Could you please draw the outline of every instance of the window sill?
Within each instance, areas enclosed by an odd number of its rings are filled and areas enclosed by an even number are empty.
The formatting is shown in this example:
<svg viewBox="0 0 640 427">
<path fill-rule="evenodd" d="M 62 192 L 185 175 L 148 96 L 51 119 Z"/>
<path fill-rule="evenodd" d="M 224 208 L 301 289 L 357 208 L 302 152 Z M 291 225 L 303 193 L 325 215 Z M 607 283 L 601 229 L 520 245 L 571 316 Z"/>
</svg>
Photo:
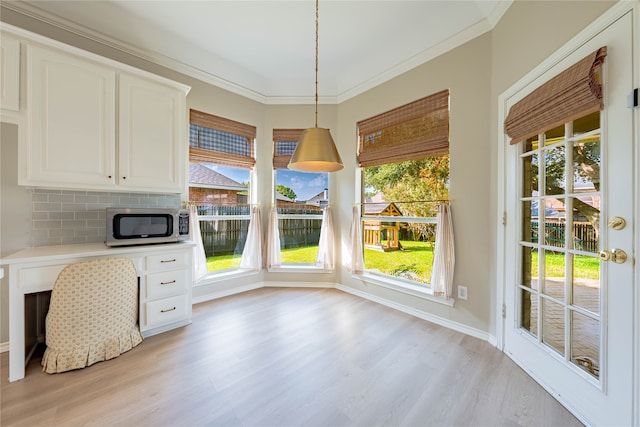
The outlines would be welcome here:
<svg viewBox="0 0 640 427">
<path fill-rule="evenodd" d="M 407 280 L 369 272 L 367 272 L 360 274 L 352 274 L 352 278 L 365 282 L 370 283 L 390 289 L 429 301 L 453 307 L 455 302 L 455 298 L 446 299 L 433 295 L 431 288 L 417 285 Z"/>
<path fill-rule="evenodd" d="M 194 287 L 208 285 L 229 280 L 258 274 L 260 272 L 253 270 L 246 270 L 237 268 L 237 269 L 226 270 L 218 272 L 211 272 L 206 276 L 193 284 Z"/>
<path fill-rule="evenodd" d="M 322 274 L 331 273 L 335 270 L 329 269 L 325 269 L 317 266 L 313 264 L 290 264 L 284 263 L 278 267 L 272 267 L 267 269 L 268 272 L 284 272 L 291 273 L 289 272 L 302 273 L 320 273 Z"/>
</svg>

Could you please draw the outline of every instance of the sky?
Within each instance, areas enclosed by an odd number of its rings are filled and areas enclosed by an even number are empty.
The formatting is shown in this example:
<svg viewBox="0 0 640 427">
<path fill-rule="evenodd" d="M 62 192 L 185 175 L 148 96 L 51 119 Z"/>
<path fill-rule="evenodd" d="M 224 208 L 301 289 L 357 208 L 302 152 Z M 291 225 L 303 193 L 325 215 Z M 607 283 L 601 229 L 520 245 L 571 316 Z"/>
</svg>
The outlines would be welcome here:
<svg viewBox="0 0 640 427">
<path fill-rule="evenodd" d="M 280 184 L 290 188 L 296 193 L 298 200 L 307 200 L 316 195 L 328 187 L 328 173 L 320 173 L 300 172 L 289 170 L 278 170 L 276 173 L 276 184 Z M 235 168 L 213 165 L 207 165 L 214 170 L 240 183 L 249 182 L 249 170 L 245 169 Z"/>
</svg>

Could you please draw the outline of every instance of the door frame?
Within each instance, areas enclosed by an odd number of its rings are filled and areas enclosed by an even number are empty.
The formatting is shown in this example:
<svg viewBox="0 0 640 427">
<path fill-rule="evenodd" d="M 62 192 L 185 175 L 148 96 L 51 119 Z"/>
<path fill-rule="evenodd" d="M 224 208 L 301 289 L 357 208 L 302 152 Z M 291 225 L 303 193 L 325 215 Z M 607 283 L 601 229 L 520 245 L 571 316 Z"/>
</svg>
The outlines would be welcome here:
<svg viewBox="0 0 640 427">
<path fill-rule="evenodd" d="M 509 141 L 504 131 L 504 121 L 508 113 L 507 102 L 520 91 L 540 77 L 585 43 L 600 33 L 628 12 L 632 11 L 634 36 L 640 28 L 640 2 L 636 0 L 631 2 L 621 1 L 613 6 L 498 97 L 498 111 L 497 134 L 498 150 L 496 236 L 496 265 L 495 345 L 499 350 L 504 351 L 506 324 L 503 314 L 507 282 L 506 273 L 506 249 L 510 240 L 516 237 L 507 234 L 506 223 L 515 219 L 506 217 L 506 195 L 516 191 L 515 181 L 505 179 L 517 175 L 514 163 L 509 161 L 508 153 Z M 635 288 L 634 297 L 633 349 L 635 362 L 633 384 L 635 402 L 640 402 L 640 287 L 640 260 L 636 260 L 634 271 Z M 640 211 L 640 145 L 640 108 L 635 108 L 633 118 L 633 136 L 635 149 L 634 156 L 634 177 L 636 194 L 634 198 L 633 207 L 636 217 Z M 635 43 L 633 62 L 633 88 L 640 88 L 640 44 Z M 528 374 L 564 406 L 569 408 L 564 398 L 555 394 L 552 389 L 523 367 Z M 636 403 L 633 409 L 633 425 L 640 426 L 640 404 Z M 640 239 L 636 238 L 634 244 L 634 255 L 640 254 Z M 585 422 L 581 415 L 574 413 L 577 418 Z M 640 227 L 636 226 L 636 235 Z M 506 306 L 506 310 L 515 308 Z"/>
</svg>

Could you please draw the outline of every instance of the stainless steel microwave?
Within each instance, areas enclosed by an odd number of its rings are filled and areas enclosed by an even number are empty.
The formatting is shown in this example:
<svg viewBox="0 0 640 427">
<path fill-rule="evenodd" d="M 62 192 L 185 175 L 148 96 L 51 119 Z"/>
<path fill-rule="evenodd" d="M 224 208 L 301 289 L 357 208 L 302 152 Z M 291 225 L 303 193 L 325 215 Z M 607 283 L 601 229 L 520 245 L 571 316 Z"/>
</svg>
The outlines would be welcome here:
<svg viewBox="0 0 640 427">
<path fill-rule="evenodd" d="M 143 245 L 147 244 L 168 243 L 189 240 L 189 214 L 187 210 L 166 208 L 106 208 L 106 238 L 105 242 L 107 246 Z"/>
</svg>

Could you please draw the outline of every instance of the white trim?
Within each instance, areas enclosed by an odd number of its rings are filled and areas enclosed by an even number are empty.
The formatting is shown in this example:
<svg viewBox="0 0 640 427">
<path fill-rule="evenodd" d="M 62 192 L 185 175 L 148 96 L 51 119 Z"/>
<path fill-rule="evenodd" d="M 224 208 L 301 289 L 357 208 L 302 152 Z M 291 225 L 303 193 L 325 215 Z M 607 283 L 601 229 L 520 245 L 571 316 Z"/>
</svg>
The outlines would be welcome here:
<svg viewBox="0 0 640 427">
<path fill-rule="evenodd" d="M 262 282 L 258 282 L 252 284 L 240 286 L 225 290 L 206 294 L 201 296 L 196 297 L 192 297 L 192 303 L 193 305 L 217 299 L 253 290 L 258 289 L 264 287 L 264 284 Z"/>
<path fill-rule="evenodd" d="M 272 105 L 295 104 L 314 104 L 314 98 L 307 96 L 270 96 L 253 89 L 246 87 L 204 70 L 189 65 L 161 54 L 126 43 L 65 19 L 41 10 L 28 4 L 20 2 L 3 2 L 3 7 L 25 16 L 110 48 L 165 67 L 260 103 Z M 435 58 L 452 50 L 492 30 L 498 21 L 511 5 L 512 0 L 500 2 L 490 16 L 444 41 L 385 71 L 362 83 L 343 91 L 335 96 L 323 96 L 318 103 L 337 105 L 365 92 Z"/>
<path fill-rule="evenodd" d="M 447 300 L 433 295 L 431 288 L 423 287 L 413 283 L 411 281 L 389 276 L 382 274 L 376 274 L 366 271 L 361 274 L 352 274 L 352 278 L 366 283 L 370 283 L 379 286 L 413 296 L 414 297 L 445 305 L 453 308 L 456 299 L 452 298 Z"/>
<path fill-rule="evenodd" d="M 287 288 L 328 288 L 335 289 L 339 286 L 335 283 L 331 282 L 298 282 L 272 281 L 263 282 L 263 287 L 271 287 L 278 288 L 276 287 Z"/>
<path fill-rule="evenodd" d="M 194 289 L 195 288 L 233 279 L 259 274 L 259 272 L 252 270 L 246 270 L 238 268 L 222 271 L 217 273 L 215 272 L 211 272 L 206 276 L 197 282 L 193 284 Z"/>
<path fill-rule="evenodd" d="M 634 371 L 634 388 L 632 401 L 636 402 L 634 410 L 634 418 L 636 427 L 640 427 L 640 384 L 640 268 L 638 267 L 640 252 L 640 240 L 638 230 L 640 226 L 636 221 L 635 228 L 635 246 L 634 250 L 636 266 L 635 285 L 635 303 L 633 332 L 632 336 L 636 337 L 634 345 L 635 362 Z M 640 43 L 637 43 L 637 34 L 640 28 L 640 6 L 636 5 L 633 15 L 633 32 L 636 36 L 634 43 L 632 83 L 633 88 L 640 88 Z M 640 108 L 635 108 L 633 117 L 635 157 L 635 165 L 640 167 Z M 640 172 L 637 166 L 634 171 L 635 179 L 635 206 L 634 211 L 637 216 L 640 211 Z"/>
<path fill-rule="evenodd" d="M 92 61 L 115 69 L 119 72 L 126 72 L 134 75 L 143 77 L 150 80 L 173 87 L 183 92 L 185 96 L 190 92 L 191 87 L 185 84 L 164 77 L 94 53 L 38 34 L 6 23 L 2 23 L 2 31 L 20 38 L 21 42 L 32 43 L 36 43 L 50 48 L 54 48 L 66 53 L 81 57 Z"/>
<path fill-rule="evenodd" d="M 333 273 L 333 270 L 324 269 L 313 264 L 293 263 L 282 263 L 280 266 L 268 268 L 267 271 L 271 273 L 300 273 L 323 274 L 328 274 Z"/>
<path fill-rule="evenodd" d="M 474 337 L 491 343 L 491 336 L 485 331 L 470 327 L 466 325 L 420 310 L 383 298 L 346 286 L 338 284 L 335 289 L 343 291 L 386 306 L 413 316 L 433 323 Z"/>
<path fill-rule="evenodd" d="M 504 300 L 508 281 L 505 275 L 505 269 L 507 253 L 507 245 L 511 238 L 501 224 L 501 215 L 505 210 L 506 193 L 509 189 L 509 182 L 506 178 L 510 176 L 508 154 L 510 149 L 509 142 L 503 130 L 503 125 L 507 112 L 507 105 L 512 105 L 525 95 L 524 89 L 543 76 L 552 77 L 550 70 L 571 54 L 580 48 L 630 11 L 633 15 L 633 34 L 635 38 L 640 27 L 640 8 L 638 0 L 630 1 L 621 0 L 605 12 L 564 45 L 498 97 L 498 120 L 497 124 L 498 148 L 498 173 L 497 188 L 498 208 L 496 268 L 496 334 L 499 346 L 503 351 L 506 332 L 506 323 L 502 317 L 500 299 Z M 634 365 L 632 369 L 633 380 L 631 425 L 640 426 L 640 342 L 638 338 L 640 330 L 640 294 L 637 290 L 637 286 L 640 281 L 640 270 L 636 265 L 634 276 L 636 286 L 634 308 L 634 321 L 632 333 L 634 340 L 632 346 Z M 540 385 L 582 422 L 588 425 L 588 421 L 561 395 L 553 389 L 539 377 L 525 367 L 511 354 L 505 352 L 514 362 L 520 366 Z M 640 87 L 640 45 L 634 41 L 633 87 Z M 636 167 L 634 171 L 634 213 L 640 212 L 640 199 L 637 192 L 640 187 L 640 175 Z M 640 110 L 634 110 L 634 146 L 638 148 L 640 140 Z M 640 242 L 636 237 L 634 250 L 636 255 L 640 253 Z M 640 164 L 640 150 L 635 149 L 635 165 Z M 507 218 L 510 224 L 517 218 Z M 514 309 L 508 305 L 507 310 Z M 637 223 L 635 233 L 637 237 Z"/>
<path fill-rule="evenodd" d="M 505 250 L 506 240 L 505 231 L 502 225 L 502 216 L 505 211 L 505 194 L 507 186 L 506 173 L 507 164 L 506 159 L 509 143 L 503 129 L 503 124 L 507 114 L 506 106 L 508 101 L 515 101 L 512 97 L 556 65 L 574 51 L 587 42 L 634 8 L 634 1 L 619 1 L 545 60 L 515 83 L 498 97 L 498 120 L 497 125 L 498 147 L 497 212 L 498 216 L 497 221 L 496 288 L 496 336 L 498 348 L 503 349 L 505 329 L 504 320 L 502 316 L 502 306 L 505 302 L 504 297 L 506 290 L 506 281 L 504 264 L 506 254 Z M 507 221 L 514 221 L 514 218 L 507 218 Z M 507 304 L 507 310 L 514 309 Z"/>
</svg>

